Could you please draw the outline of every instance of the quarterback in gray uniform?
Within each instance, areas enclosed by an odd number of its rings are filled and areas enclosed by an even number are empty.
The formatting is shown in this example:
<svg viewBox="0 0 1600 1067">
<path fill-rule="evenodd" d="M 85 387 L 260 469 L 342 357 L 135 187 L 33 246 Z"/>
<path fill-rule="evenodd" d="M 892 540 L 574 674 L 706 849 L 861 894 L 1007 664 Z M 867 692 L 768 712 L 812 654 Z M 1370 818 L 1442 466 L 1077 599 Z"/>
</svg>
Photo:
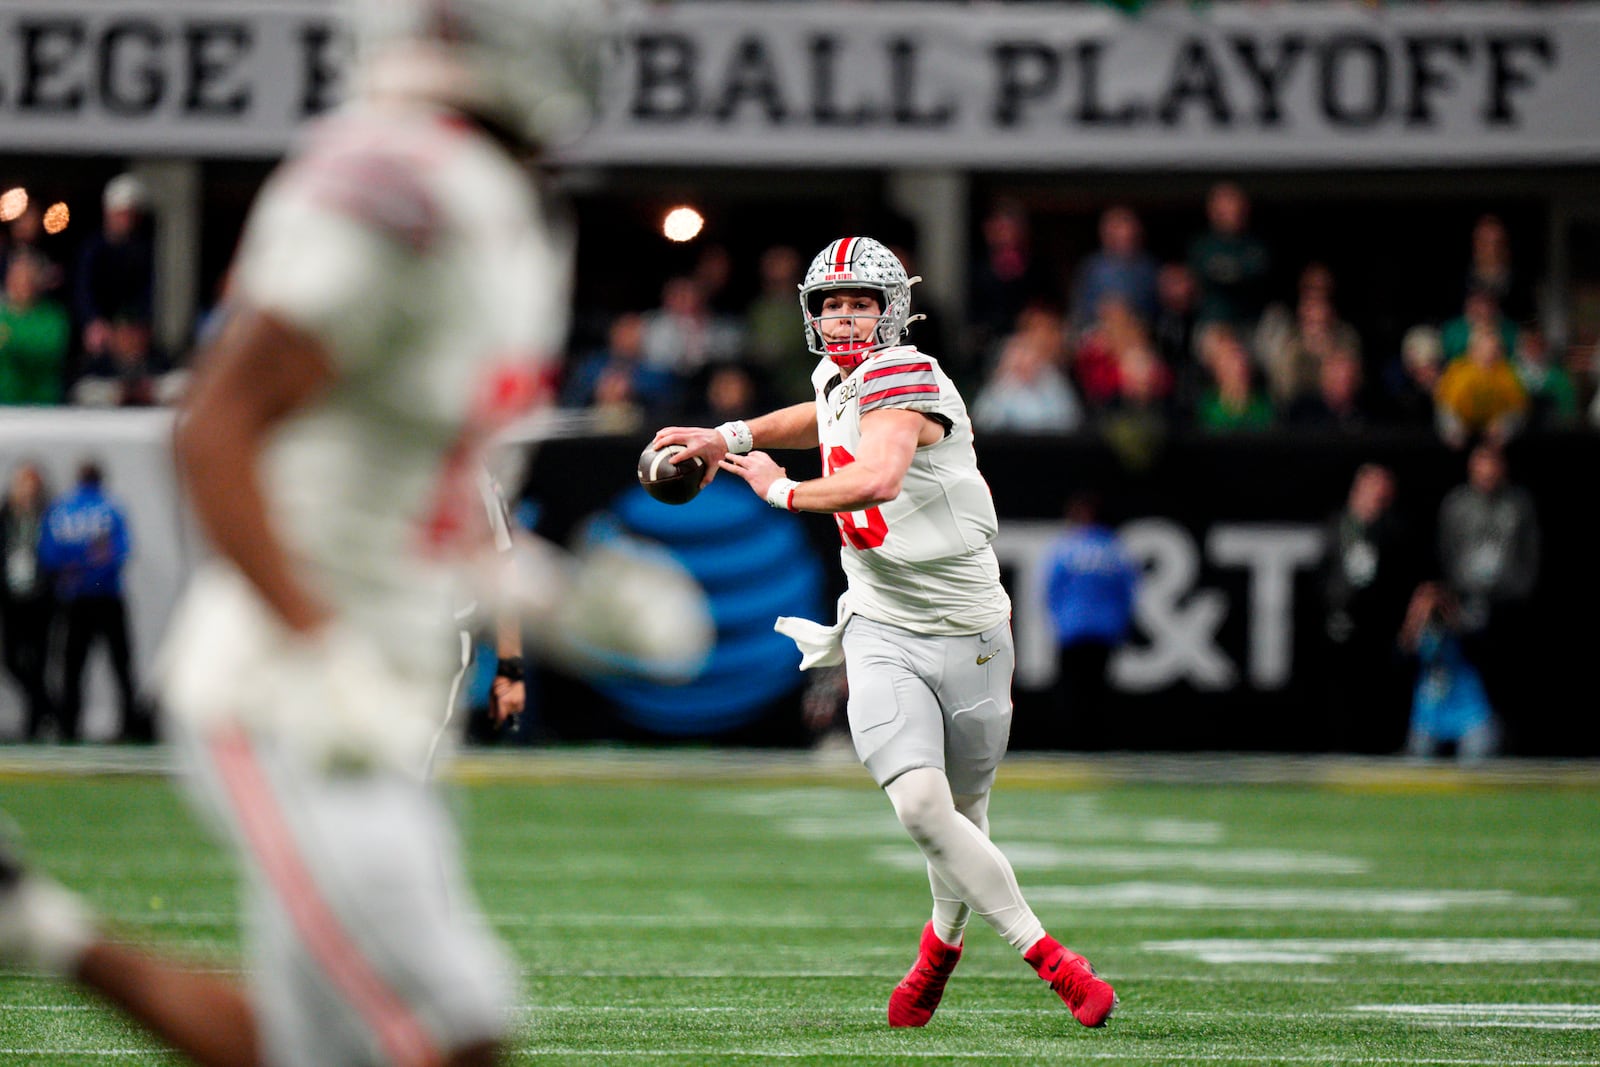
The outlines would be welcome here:
<svg viewBox="0 0 1600 1067">
<path fill-rule="evenodd" d="M 1049 936 L 1024 899 L 1008 860 L 988 839 L 987 806 L 996 771 L 1008 744 L 1014 659 L 1007 598 L 991 543 L 998 526 L 990 492 L 978 469 L 967 407 L 937 360 L 902 342 L 910 314 L 911 279 L 889 249 L 867 236 L 834 240 L 812 261 L 799 294 L 810 351 L 822 357 L 813 377 L 815 400 L 714 428 L 669 427 L 658 432 L 652 446 L 680 445 L 709 462 L 708 480 L 721 468 L 738 476 L 775 508 L 832 514 L 838 526 L 847 587 L 832 627 L 790 618 L 777 623 L 803 650 L 802 669 L 845 662 L 849 688 L 848 716 L 857 753 L 926 857 L 934 904 L 916 963 L 888 1000 L 888 1020 L 893 1027 L 926 1025 L 959 958 L 967 919 L 974 911 L 1016 948 L 1086 1027 L 1101 1026 L 1116 1006 L 1114 990 L 1082 959 Z M 821 447 L 824 476 L 798 483 L 759 448 Z"/>
</svg>

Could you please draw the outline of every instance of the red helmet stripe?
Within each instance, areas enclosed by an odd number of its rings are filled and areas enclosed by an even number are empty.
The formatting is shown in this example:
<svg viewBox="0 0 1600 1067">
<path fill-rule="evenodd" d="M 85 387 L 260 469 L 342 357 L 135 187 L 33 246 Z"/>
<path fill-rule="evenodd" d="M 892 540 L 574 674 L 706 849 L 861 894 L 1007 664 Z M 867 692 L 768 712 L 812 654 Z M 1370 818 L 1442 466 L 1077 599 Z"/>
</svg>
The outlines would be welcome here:
<svg viewBox="0 0 1600 1067">
<path fill-rule="evenodd" d="M 844 271 L 849 269 L 852 249 L 856 242 L 856 238 L 852 237 L 839 240 L 836 245 L 834 260 L 835 271 Z"/>
</svg>

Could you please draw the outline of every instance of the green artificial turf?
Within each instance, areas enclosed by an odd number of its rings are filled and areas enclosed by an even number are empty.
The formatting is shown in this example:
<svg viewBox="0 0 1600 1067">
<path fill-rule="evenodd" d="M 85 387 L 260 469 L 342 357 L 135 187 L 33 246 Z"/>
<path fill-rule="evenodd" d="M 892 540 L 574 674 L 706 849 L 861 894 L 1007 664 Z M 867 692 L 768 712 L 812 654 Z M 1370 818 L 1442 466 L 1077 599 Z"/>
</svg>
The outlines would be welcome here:
<svg viewBox="0 0 1600 1067">
<path fill-rule="evenodd" d="M 449 785 L 483 906 L 522 966 L 523 986 L 513 1064 L 1268 1064 L 1541 1065 L 1600 1064 L 1600 780 L 1507 784 L 1461 776 L 1338 776 L 1258 785 L 1143 781 L 1033 762 L 1003 769 L 991 812 L 994 834 L 1047 927 L 1116 984 L 1123 1003 L 1105 1030 L 1083 1031 L 1013 951 L 976 918 L 942 1008 L 925 1030 L 892 1032 L 883 1019 L 886 995 L 912 961 L 929 899 L 918 857 L 864 773 L 602 774 L 585 780 L 500 769 Z M 231 866 L 189 815 L 175 787 L 156 775 L 11 774 L 0 779 L 0 806 L 21 828 L 31 858 L 89 898 L 128 935 L 228 967 L 239 963 Z M 0 970 L 0 1064 L 175 1064 L 122 1020 L 65 986 Z"/>
</svg>

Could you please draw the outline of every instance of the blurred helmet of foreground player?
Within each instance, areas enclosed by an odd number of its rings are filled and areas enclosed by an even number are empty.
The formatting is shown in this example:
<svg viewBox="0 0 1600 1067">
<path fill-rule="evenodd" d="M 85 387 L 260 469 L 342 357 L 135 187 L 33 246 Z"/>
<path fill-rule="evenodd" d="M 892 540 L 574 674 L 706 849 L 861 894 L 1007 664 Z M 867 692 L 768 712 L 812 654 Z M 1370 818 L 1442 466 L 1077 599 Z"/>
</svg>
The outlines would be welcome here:
<svg viewBox="0 0 1600 1067">
<path fill-rule="evenodd" d="M 357 88 L 366 95 L 410 97 L 443 104 L 469 114 L 517 140 L 533 145 L 557 145 L 577 137 L 593 119 L 598 107 L 602 62 L 601 40 L 614 25 L 616 5 L 606 0 L 349 0 L 357 44 Z"/>
</svg>

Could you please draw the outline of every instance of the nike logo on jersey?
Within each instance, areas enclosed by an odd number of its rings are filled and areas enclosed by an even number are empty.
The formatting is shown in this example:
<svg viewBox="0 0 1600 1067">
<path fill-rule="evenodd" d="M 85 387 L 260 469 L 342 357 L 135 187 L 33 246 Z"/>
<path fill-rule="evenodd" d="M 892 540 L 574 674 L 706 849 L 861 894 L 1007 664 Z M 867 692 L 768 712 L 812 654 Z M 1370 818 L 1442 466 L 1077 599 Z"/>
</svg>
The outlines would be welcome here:
<svg viewBox="0 0 1600 1067">
<path fill-rule="evenodd" d="M 838 392 L 836 396 L 832 397 L 834 417 L 835 421 L 841 420 L 850 400 L 854 398 L 859 390 L 859 382 L 853 379 L 844 383 L 842 388 Z"/>
<path fill-rule="evenodd" d="M 976 658 L 977 665 L 984 665 L 994 658 L 999 653 L 992 653 L 987 655 L 981 655 Z"/>
</svg>

